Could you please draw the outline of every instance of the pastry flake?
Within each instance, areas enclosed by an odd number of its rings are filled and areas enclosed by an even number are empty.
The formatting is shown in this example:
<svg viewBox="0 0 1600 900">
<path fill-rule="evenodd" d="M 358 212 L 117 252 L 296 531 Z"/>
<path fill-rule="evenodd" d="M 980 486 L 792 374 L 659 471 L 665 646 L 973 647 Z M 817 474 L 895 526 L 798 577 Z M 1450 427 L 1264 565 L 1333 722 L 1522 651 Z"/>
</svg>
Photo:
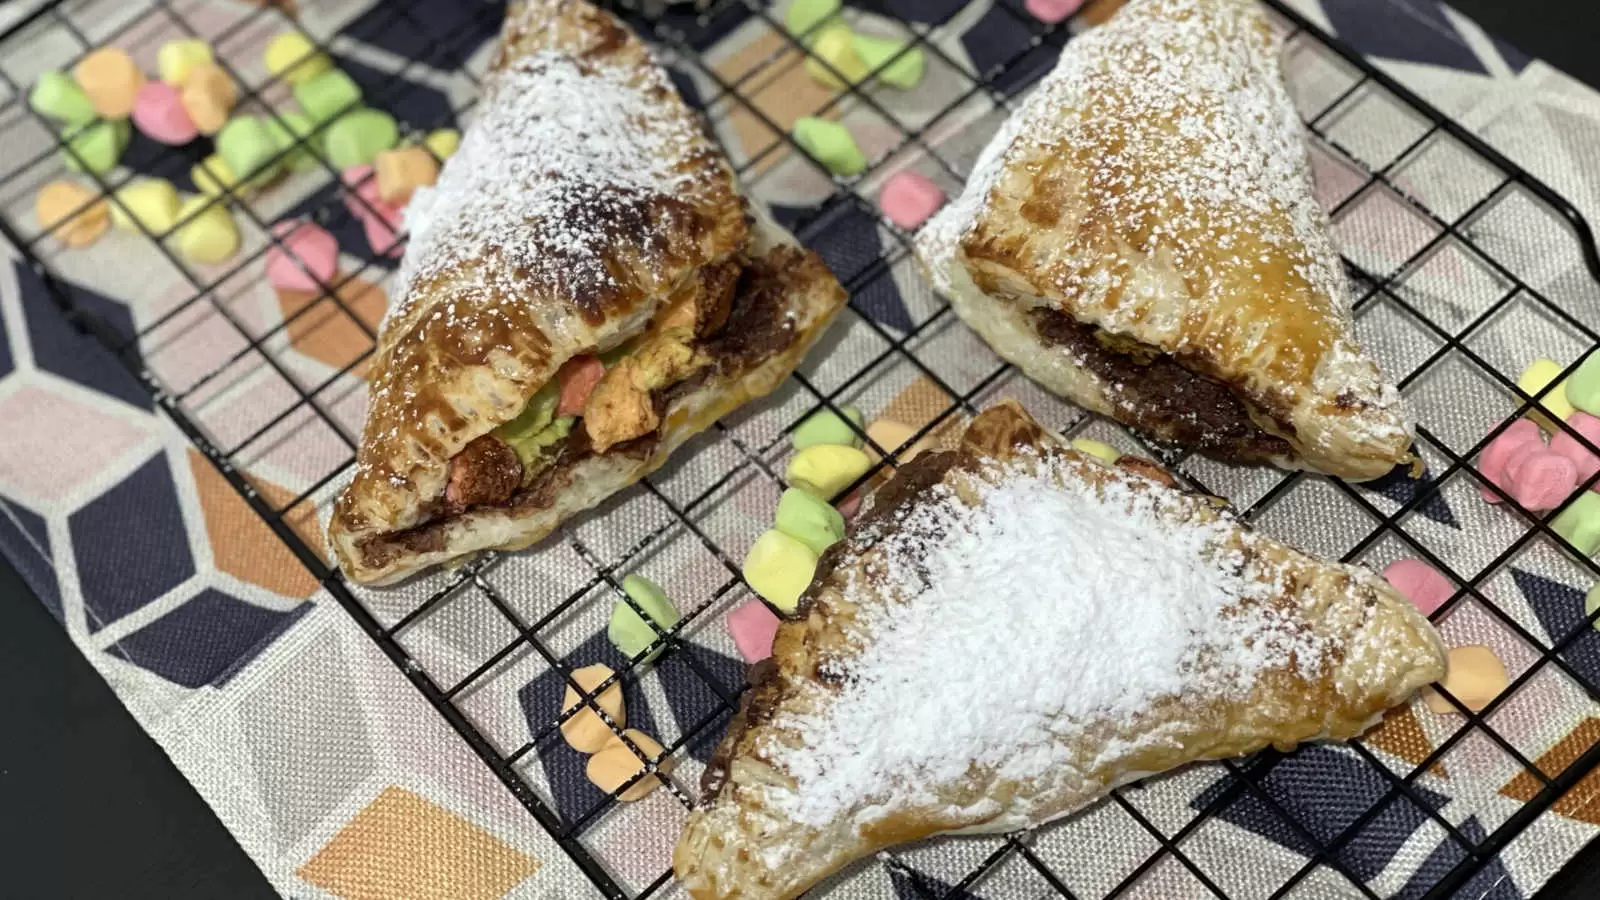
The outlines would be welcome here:
<svg viewBox="0 0 1600 900">
<path fill-rule="evenodd" d="M 1398 392 L 1354 342 L 1349 286 L 1314 194 L 1302 129 L 1279 68 L 1280 44 L 1251 0 L 1132 0 L 1107 23 L 1070 42 L 1056 67 L 1003 126 L 980 158 L 964 193 L 918 234 L 918 257 L 961 317 L 1006 358 L 1050 390 L 1165 442 L 1190 446 L 1223 459 L 1312 469 L 1356 480 L 1378 477 L 1409 460 L 1413 435 Z"/>
<path fill-rule="evenodd" d="M 1110 466 L 1051 435 L 1018 406 L 1007 401 L 975 418 L 957 450 L 923 453 L 874 495 L 852 535 L 825 553 L 795 618 L 780 625 L 771 662 L 764 663 L 704 777 L 705 800 L 691 813 L 674 854 L 675 874 L 695 900 L 784 900 L 848 864 L 887 847 L 943 833 L 1000 833 L 1040 824 L 1075 812 L 1118 785 L 1193 761 L 1355 736 L 1445 672 L 1445 652 L 1431 625 L 1377 575 L 1361 568 L 1315 559 L 1250 530 L 1214 498 L 1181 490 L 1155 463 L 1128 456 Z"/>
<path fill-rule="evenodd" d="M 405 214 L 411 237 L 373 356 L 369 410 L 352 481 L 336 502 L 328 533 L 345 573 L 361 582 L 384 583 L 481 549 L 520 549 L 542 538 L 567 517 L 595 504 L 654 470 L 683 442 L 741 404 L 769 392 L 789 373 L 846 299 L 843 290 L 820 260 L 741 197 L 727 163 L 637 36 L 613 16 L 578 0 L 530 0 L 511 8 L 476 117 L 433 186 L 417 187 Z M 574 359 L 591 382 L 574 386 L 557 374 Z M 596 358 L 607 371 L 592 381 Z"/>
</svg>

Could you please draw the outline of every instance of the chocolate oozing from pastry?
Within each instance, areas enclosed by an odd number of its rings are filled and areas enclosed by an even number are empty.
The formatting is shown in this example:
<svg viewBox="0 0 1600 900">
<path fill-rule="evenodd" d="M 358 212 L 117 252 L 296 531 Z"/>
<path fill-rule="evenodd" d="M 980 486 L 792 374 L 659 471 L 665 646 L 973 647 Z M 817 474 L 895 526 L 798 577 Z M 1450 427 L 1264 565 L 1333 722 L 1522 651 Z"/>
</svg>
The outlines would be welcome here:
<svg viewBox="0 0 1600 900">
<path fill-rule="evenodd" d="M 492 434 L 486 434 L 471 441 L 451 462 L 445 500 L 452 506 L 466 507 L 502 503 L 509 499 L 520 485 L 523 474 L 523 467 L 515 451 L 509 444 Z"/>
<path fill-rule="evenodd" d="M 1157 355 L 1146 361 L 1109 349 L 1096 337 L 1094 327 L 1078 321 L 1059 310 L 1044 308 L 1033 311 L 1034 325 L 1042 341 L 1063 348 L 1074 360 L 1111 386 L 1110 393 L 1130 425 L 1158 439 L 1196 448 L 1205 454 L 1236 462 L 1262 462 L 1296 455 L 1288 441 L 1267 432 L 1253 421 L 1243 400 L 1229 388 L 1193 372 L 1168 355 Z"/>
</svg>

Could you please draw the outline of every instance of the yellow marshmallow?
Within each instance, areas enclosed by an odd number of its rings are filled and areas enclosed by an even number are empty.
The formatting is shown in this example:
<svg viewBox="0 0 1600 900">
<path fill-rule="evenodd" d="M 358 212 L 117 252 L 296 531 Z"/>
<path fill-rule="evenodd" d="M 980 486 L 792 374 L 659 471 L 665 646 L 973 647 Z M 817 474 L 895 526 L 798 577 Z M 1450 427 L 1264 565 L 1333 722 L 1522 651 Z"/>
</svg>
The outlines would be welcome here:
<svg viewBox="0 0 1600 900">
<path fill-rule="evenodd" d="M 799 599 L 811 582 L 818 560 L 818 555 L 797 539 L 774 529 L 763 533 L 750 548 L 743 563 L 742 573 L 749 586 L 775 606 L 786 613 L 792 613 L 796 610 Z"/>
<path fill-rule="evenodd" d="M 569 745 L 582 753 L 596 753 L 614 736 L 610 727 L 591 705 L 584 703 L 580 694 L 569 683 L 564 694 L 562 704 L 562 715 L 582 705 L 584 707 L 561 723 L 560 732 Z M 617 680 L 594 697 L 593 703 L 621 728 L 626 724 L 624 700 L 621 684 Z M 598 663 L 575 670 L 571 678 L 582 687 L 584 693 L 591 693 L 616 673 L 608 667 Z"/>
<path fill-rule="evenodd" d="M 804 66 L 806 73 L 818 83 L 829 89 L 839 89 L 845 87 L 845 81 L 854 84 L 865 79 L 870 70 L 857 51 L 854 33 L 847 24 L 840 22 L 825 26 L 814 38 Z M 846 80 L 841 82 L 839 75 Z"/>
<path fill-rule="evenodd" d="M 240 192 L 237 176 L 219 154 L 214 153 L 191 168 L 191 178 L 199 191 L 208 196 L 218 196 L 231 189 Z"/>
<path fill-rule="evenodd" d="M 212 63 L 214 59 L 211 47 L 203 40 L 194 38 L 168 41 L 159 49 L 157 63 L 160 80 L 175 86 L 182 86 L 195 66 L 205 63 Z"/>
<path fill-rule="evenodd" d="M 793 455 L 786 468 L 785 479 L 790 485 L 800 487 L 825 500 L 831 500 L 863 475 L 871 468 L 872 460 L 862 451 L 851 446 L 820 444 L 804 448 Z"/>
<path fill-rule="evenodd" d="M 461 137 L 460 132 L 454 129 L 438 129 L 428 134 L 424 140 L 424 145 L 441 161 L 445 160 L 454 155 L 459 148 Z"/>
<path fill-rule="evenodd" d="M 1109 465 L 1114 465 L 1122 455 L 1120 451 L 1109 445 L 1099 441 L 1088 438 L 1075 438 L 1070 442 L 1074 448 L 1095 458 Z"/>
<path fill-rule="evenodd" d="M 181 223 L 176 230 L 176 246 L 179 253 L 190 262 L 205 264 L 219 263 L 233 256 L 240 248 L 240 234 L 232 217 L 221 201 L 205 195 L 197 195 L 186 200 L 179 209 L 177 217 Z"/>
<path fill-rule="evenodd" d="M 92 243 L 105 233 L 109 223 L 107 204 L 103 199 L 96 200 L 97 194 L 84 186 L 68 181 L 55 181 L 44 186 L 35 199 L 35 215 L 41 229 L 52 234 L 56 239 L 69 246 L 82 247 Z"/>
<path fill-rule="evenodd" d="M 264 63 L 271 74 L 293 85 L 302 83 L 333 68 L 333 63 L 327 55 L 319 51 L 316 46 L 305 34 L 298 31 L 286 31 L 275 36 L 264 49 Z"/>
<path fill-rule="evenodd" d="M 608 794 L 614 793 L 646 769 L 646 762 L 657 761 L 657 772 L 668 772 L 673 768 L 674 760 L 665 757 L 665 751 L 661 744 L 641 731 L 629 728 L 624 735 L 647 758 L 643 759 L 618 736 L 612 735 L 610 741 L 587 762 L 586 775 L 597 788 Z M 643 798 L 663 782 L 657 775 L 649 775 L 632 784 L 617 797 L 620 801 L 633 802 Z"/>
<path fill-rule="evenodd" d="M 1563 421 L 1576 410 L 1566 398 L 1564 379 L 1561 384 L 1552 390 L 1541 399 L 1535 409 L 1530 411 L 1529 416 L 1546 430 L 1554 432 L 1556 428 L 1550 417 Z M 1518 378 L 1517 384 L 1519 388 L 1530 395 L 1535 394 L 1556 379 L 1562 372 L 1564 366 L 1548 358 L 1537 358 L 1529 365 Z"/>
<path fill-rule="evenodd" d="M 153 235 L 162 235 L 175 225 L 181 202 L 175 187 L 168 181 L 156 177 L 135 181 L 117 190 L 115 194 L 116 203 L 111 205 L 111 222 L 119 229 L 136 232 L 142 228 Z"/>
</svg>

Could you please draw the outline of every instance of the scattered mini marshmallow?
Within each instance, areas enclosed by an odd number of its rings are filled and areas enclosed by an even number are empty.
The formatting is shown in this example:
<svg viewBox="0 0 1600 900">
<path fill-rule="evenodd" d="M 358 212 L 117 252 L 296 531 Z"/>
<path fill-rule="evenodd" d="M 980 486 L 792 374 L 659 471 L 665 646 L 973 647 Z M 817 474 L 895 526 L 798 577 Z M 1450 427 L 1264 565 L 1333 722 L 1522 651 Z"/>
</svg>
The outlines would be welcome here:
<svg viewBox="0 0 1600 900">
<path fill-rule="evenodd" d="M 795 539 L 819 556 L 832 545 L 842 539 L 845 533 L 845 522 L 840 512 L 831 505 L 805 490 L 790 486 L 781 495 L 775 516 L 775 526 L 781 532 Z"/>
<path fill-rule="evenodd" d="M 1576 485 L 1576 468 L 1571 460 L 1555 452 L 1546 449 L 1534 452 L 1519 460 L 1514 467 L 1508 467 L 1509 495 L 1530 512 L 1543 512 L 1557 507 L 1570 495 Z"/>
<path fill-rule="evenodd" d="M 586 766 L 586 775 L 595 786 L 607 794 L 617 793 L 617 799 L 624 802 L 633 802 L 641 799 L 663 783 L 657 774 L 638 777 L 647 770 L 647 763 L 655 763 L 657 772 L 665 773 L 672 769 L 674 760 L 665 756 L 664 748 L 651 737 L 635 729 L 627 729 L 624 734 L 638 752 L 613 733 L 605 746 L 591 757 Z M 625 790 L 621 789 L 631 781 L 634 782 Z"/>
<path fill-rule="evenodd" d="M 819 444 L 798 451 L 791 458 L 785 470 L 785 481 L 792 486 L 800 487 L 825 500 L 831 500 L 867 472 L 872 467 L 872 460 L 862 450 L 842 445 Z"/>
<path fill-rule="evenodd" d="M 613 735 L 611 728 L 595 710 L 596 706 L 621 728 L 626 726 L 626 713 L 623 692 L 620 681 L 614 681 L 593 697 L 592 704 L 583 700 L 579 692 L 569 683 L 564 692 L 561 710 L 562 715 L 572 714 L 561 722 L 560 731 L 567 743 L 579 752 L 594 753 L 600 751 Z M 601 664 L 593 664 L 572 671 L 572 681 L 582 688 L 583 693 L 592 693 L 615 674 L 612 669 Z"/>
<path fill-rule="evenodd" d="M 1519 419 L 1509 425 L 1488 444 L 1480 454 L 1478 468 L 1481 474 L 1492 484 L 1508 492 L 1509 487 L 1506 477 L 1506 468 L 1512 460 L 1544 447 L 1543 435 L 1537 424 L 1527 419 Z M 1480 494 L 1488 503 L 1495 504 L 1501 502 L 1501 496 L 1487 485 L 1479 485 Z"/>
<path fill-rule="evenodd" d="M 746 662 L 753 664 L 772 656 L 773 642 L 781 621 L 766 605 L 757 600 L 751 600 L 728 612 L 725 623 L 738 651 Z"/>
<path fill-rule="evenodd" d="M 1384 568 L 1382 575 L 1388 583 L 1425 615 L 1431 615 L 1455 594 L 1455 588 L 1449 579 L 1432 566 L 1420 560 L 1407 558 L 1398 560 Z"/>
<path fill-rule="evenodd" d="M 1548 431 L 1555 429 L 1551 419 L 1564 420 L 1575 410 L 1565 394 L 1565 385 L 1561 384 L 1552 389 L 1533 408 L 1528 415 Z M 1563 366 L 1553 360 L 1541 357 L 1530 363 L 1517 379 L 1517 386 L 1527 394 L 1534 395 L 1556 380 L 1563 370 Z"/>
<path fill-rule="evenodd" d="M 607 635 L 614 647 L 627 658 L 632 659 L 660 640 L 663 632 L 677 624 L 683 617 L 661 587 L 652 580 L 637 574 L 630 574 L 623 580 L 622 587 L 626 595 L 649 616 L 650 623 L 628 602 L 619 599 L 614 605 L 608 622 Z M 651 651 L 644 661 L 653 661 L 666 647 L 662 644 Z"/>
<path fill-rule="evenodd" d="M 141 178 L 124 185 L 114 193 L 115 202 L 110 205 L 112 224 L 117 228 L 136 233 L 142 230 L 156 236 L 163 235 L 176 224 L 181 201 L 175 186 L 169 181 L 159 178 Z"/>
<path fill-rule="evenodd" d="M 1585 556 L 1593 556 L 1600 547 L 1600 495 L 1592 491 L 1585 491 L 1576 498 L 1551 521 L 1551 529 Z"/>
<path fill-rule="evenodd" d="M 1447 656 L 1447 673 L 1441 685 L 1464 706 L 1474 712 L 1480 711 L 1506 688 L 1508 681 L 1505 666 L 1489 647 L 1481 645 L 1467 645 L 1450 649 Z M 1459 713 L 1458 707 L 1431 687 L 1423 690 L 1424 701 L 1433 712 L 1441 714 Z"/>
<path fill-rule="evenodd" d="M 773 528 L 762 534 L 752 545 L 743 563 L 742 574 L 751 588 L 776 607 L 786 613 L 792 613 L 797 609 L 799 599 L 811 582 L 819 557 L 801 542 Z"/>
<path fill-rule="evenodd" d="M 160 47 L 157 58 L 158 73 L 161 80 L 175 87 L 181 87 L 197 65 L 214 63 L 214 56 L 210 45 L 198 38 L 169 40 Z"/>
<path fill-rule="evenodd" d="M 314 43 L 302 31 L 293 30 L 280 33 L 270 40 L 263 52 L 263 61 L 270 74 L 292 85 L 303 83 L 333 68 L 332 60 L 318 49 Z"/>
<path fill-rule="evenodd" d="M 869 166 L 867 160 L 847 127 L 837 122 L 813 116 L 802 116 L 793 125 L 793 137 L 802 149 L 835 175 L 848 176 L 859 174 Z"/>
<path fill-rule="evenodd" d="M 198 129 L 183 104 L 180 89 L 164 81 L 147 81 L 139 90 L 131 116 L 133 124 L 146 136 L 160 143 L 172 146 L 181 146 L 194 140 L 198 135 Z"/>
<path fill-rule="evenodd" d="M 1063 21 L 1078 11 L 1083 5 L 1086 0 L 1025 0 L 1024 9 L 1038 20 L 1047 24 L 1055 24 Z"/>
<path fill-rule="evenodd" d="M 272 226 L 272 232 L 280 241 L 269 246 L 265 256 L 265 271 L 268 281 L 276 288 L 282 290 L 316 292 L 323 290 L 322 285 L 331 284 L 337 274 L 339 250 L 335 236 L 313 221 L 296 219 L 281 221 Z"/>
<path fill-rule="evenodd" d="M 64 126 L 81 126 L 93 121 L 97 115 L 94 105 L 75 80 L 67 74 L 57 71 L 46 71 L 38 76 L 30 90 L 28 98 L 29 106 L 36 112 Z"/>
<path fill-rule="evenodd" d="M 240 236 L 237 226 L 223 202 L 208 195 L 198 195 L 188 199 L 179 209 L 175 243 L 179 254 L 191 262 L 205 264 L 221 263 L 238 252 L 240 245 Z"/>
<path fill-rule="evenodd" d="M 126 119 L 133 110 L 137 92 L 146 79 L 129 54 L 118 47 L 101 47 L 85 55 L 73 68 L 73 76 L 99 116 L 109 120 Z"/>
<path fill-rule="evenodd" d="M 226 125 L 237 101 L 237 88 L 229 74 L 213 62 L 200 62 L 191 68 L 180 89 L 180 98 L 187 113 L 199 132 L 206 135 L 215 135 Z"/>
<path fill-rule="evenodd" d="M 72 181 L 56 181 L 45 185 L 35 197 L 34 210 L 40 229 L 50 234 L 57 240 L 71 247 L 82 247 L 91 244 L 104 234 L 109 226 L 108 204 L 89 188 Z"/>
<path fill-rule="evenodd" d="M 1592 352 L 1578 367 L 1569 378 L 1565 386 L 1565 393 L 1568 401 L 1577 409 L 1591 416 L 1600 416 L 1600 352 Z"/>
<path fill-rule="evenodd" d="M 888 178 L 879 194 L 879 205 L 885 216 L 898 227 L 913 232 L 943 206 L 946 201 L 946 196 L 936 183 L 921 174 L 908 170 L 903 170 Z"/>
</svg>

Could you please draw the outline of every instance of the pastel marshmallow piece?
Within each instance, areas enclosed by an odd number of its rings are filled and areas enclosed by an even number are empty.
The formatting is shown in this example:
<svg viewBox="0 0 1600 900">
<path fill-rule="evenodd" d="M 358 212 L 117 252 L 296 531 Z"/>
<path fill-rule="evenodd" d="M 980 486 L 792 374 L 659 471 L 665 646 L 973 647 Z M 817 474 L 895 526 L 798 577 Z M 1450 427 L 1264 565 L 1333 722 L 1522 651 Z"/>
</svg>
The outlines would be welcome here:
<svg viewBox="0 0 1600 900">
<path fill-rule="evenodd" d="M 881 418 L 872 422 L 866 429 L 867 436 L 871 441 L 867 448 L 867 452 L 871 461 L 876 462 L 880 457 L 877 448 L 881 447 L 884 451 L 894 454 L 896 460 L 901 464 L 908 463 L 930 447 L 926 438 L 911 442 L 918 429 L 908 424 L 891 419 Z"/>
<path fill-rule="evenodd" d="M 116 47 L 101 47 L 84 56 L 73 68 L 73 76 L 99 115 L 107 119 L 125 119 L 132 113 L 138 90 L 145 80 L 144 76 L 127 52 Z"/>
<path fill-rule="evenodd" d="M 293 93 L 303 111 L 315 121 L 321 123 L 355 110 L 362 97 L 361 89 L 349 75 L 339 69 L 332 69 L 293 86 Z"/>
<path fill-rule="evenodd" d="M 1464 706 L 1474 712 L 1479 712 L 1506 688 L 1509 680 L 1504 665 L 1489 647 L 1480 645 L 1467 645 L 1450 649 L 1447 658 L 1447 673 L 1441 685 Z M 1459 713 L 1459 709 L 1435 689 L 1428 687 L 1423 690 L 1424 701 L 1433 712 L 1441 714 Z"/>
<path fill-rule="evenodd" d="M 305 33 L 298 31 L 287 31 L 274 36 L 263 51 L 263 61 L 270 74 L 287 82 L 292 85 L 299 84 L 332 69 L 333 64 L 330 58 L 319 50 Z"/>
<path fill-rule="evenodd" d="M 277 145 L 278 152 L 283 155 L 281 163 L 292 171 L 301 172 L 313 170 L 319 167 L 317 154 L 322 132 L 314 132 L 314 125 L 308 116 L 296 110 L 285 110 L 264 119 L 267 129 Z"/>
<path fill-rule="evenodd" d="M 810 39 L 810 51 L 804 63 L 804 71 L 818 84 L 831 90 L 837 90 L 864 80 L 870 70 L 856 49 L 854 31 L 844 22 L 836 22 L 825 26 Z"/>
<path fill-rule="evenodd" d="M 444 128 L 430 132 L 424 139 L 423 144 L 441 163 L 455 154 L 459 148 L 461 137 L 460 132 L 454 129 Z"/>
<path fill-rule="evenodd" d="M 361 217 L 363 232 L 373 252 L 392 258 L 398 258 L 402 256 L 405 246 L 400 237 L 403 216 L 401 211 L 387 204 L 383 204 L 374 211 Z"/>
<path fill-rule="evenodd" d="M 112 224 L 119 229 L 135 232 L 142 230 L 154 236 L 162 236 L 175 225 L 181 202 L 176 188 L 167 180 L 158 178 L 144 178 L 132 182 L 118 189 L 114 196 L 115 202 L 110 205 Z"/>
<path fill-rule="evenodd" d="M 804 41 L 809 41 L 814 38 L 817 27 L 839 15 L 842 5 L 842 0 L 792 0 L 784 12 L 784 28 L 793 36 Z"/>
<path fill-rule="evenodd" d="M 1423 561 L 1409 558 L 1395 561 L 1383 569 L 1382 577 L 1424 615 L 1431 615 L 1455 594 L 1455 588 L 1451 581 L 1436 569 Z"/>
<path fill-rule="evenodd" d="M 1557 507 L 1571 494 L 1576 484 L 1576 468 L 1571 460 L 1550 450 L 1540 450 L 1531 454 L 1518 464 L 1514 472 L 1508 473 L 1510 496 L 1530 512 L 1543 512 Z"/>
<path fill-rule="evenodd" d="M 1550 419 L 1563 420 L 1575 410 L 1565 395 L 1565 384 L 1553 388 L 1539 400 L 1528 415 L 1547 430 L 1554 430 Z M 1517 386 L 1528 395 L 1535 395 L 1558 378 L 1564 367 L 1553 360 L 1546 358 L 1537 358 L 1518 377 Z"/>
<path fill-rule="evenodd" d="M 1120 451 L 1109 445 L 1094 439 L 1079 437 L 1070 441 L 1073 448 L 1091 456 L 1108 465 L 1115 465 L 1122 455 Z"/>
<path fill-rule="evenodd" d="M 1478 469 L 1490 481 L 1503 486 L 1504 469 L 1513 456 L 1518 455 L 1529 445 L 1543 445 L 1543 433 L 1532 420 L 1518 419 L 1507 426 L 1486 445 L 1479 458 Z M 1496 497 L 1490 502 L 1498 502 Z"/>
<path fill-rule="evenodd" d="M 1596 614 L 1600 609 L 1600 581 L 1590 588 L 1585 597 L 1585 616 L 1591 620 L 1591 626 L 1600 631 L 1600 618 L 1596 618 Z"/>
<path fill-rule="evenodd" d="M 237 88 L 229 74 L 215 63 L 201 62 L 192 67 L 180 90 L 181 101 L 191 120 L 199 132 L 206 135 L 215 135 L 226 125 L 238 98 Z"/>
<path fill-rule="evenodd" d="M 797 608 L 799 599 L 812 581 L 819 556 L 796 539 L 774 529 L 764 533 L 753 543 L 744 560 L 741 572 L 749 586 L 773 605 L 787 614 L 792 614 Z"/>
<path fill-rule="evenodd" d="M 103 235 L 109 226 L 108 204 L 93 191 L 77 183 L 68 181 L 56 181 L 45 185 L 35 197 L 34 212 L 40 229 L 64 244 L 74 247 L 87 246 Z"/>
<path fill-rule="evenodd" d="M 327 128 L 324 138 L 324 149 L 331 163 L 339 169 L 374 163 L 378 154 L 397 146 L 399 139 L 398 127 L 394 118 L 387 113 L 374 109 L 360 109 L 340 117 Z"/>
<path fill-rule="evenodd" d="M 133 124 L 142 133 L 153 140 L 171 146 L 181 146 L 194 140 L 200 133 L 183 104 L 179 89 L 164 81 L 148 81 L 140 88 L 131 117 Z"/>
<path fill-rule="evenodd" d="M 853 520 L 859 512 L 863 501 L 863 491 L 858 488 L 847 495 L 836 503 L 836 507 L 847 522 Z"/>
<path fill-rule="evenodd" d="M 926 69 L 925 55 L 921 47 L 912 45 L 907 41 L 862 34 L 854 34 L 853 39 L 854 47 L 857 55 L 862 61 L 867 72 L 878 81 L 902 90 L 913 89 L 921 80 Z"/>
<path fill-rule="evenodd" d="M 160 47 L 157 57 L 157 66 L 160 79 L 164 82 L 175 87 L 182 87 L 195 67 L 201 64 L 214 63 L 214 58 L 211 46 L 199 38 L 188 38 L 168 41 Z"/>
<path fill-rule="evenodd" d="M 773 650 L 773 643 L 781 621 L 766 605 L 757 600 L 751 600 L 730 611 L 725 618 L 725 623 L 738 651 L 746 662 L 754 664 L 770 657 Z"/>
<path fill-rule="evenodd" d="M 791 486 L 781 495 L 775 516 L 775 526 L 781 532 L 795 539 L 819 556 L 832 545 L 843 539 L 845 532 L 844 517 L 833 506 L 808 492 Z"/>
<path fill-rule="evenodd" d="M 277 138 L 260 116 L 239 116 L 230 120 L 216 136 L 217 150 L 237 178 L 259 185 L 271 180 L 281 169 L 280 145 Z"/>
<path fill-rule="evenodd" d="M 797 425 L 791 435 L 792 446 L 797 450 L 820 444 L 832 444 L 859 447 L 861 439 L 856 430 L 851 428 L 847 421 L 855 423 L 856 428 L 861 428 L 864 422 L 864 416 L 860 410 L 852 406 L 843 406 L 837 414 L 831 409 L 823 408 L 808 416 Z"/>
<path fill-rule="evenodd" d="M 1557 429 L 1550 438 L 1549 449 L 1574 462 L 1577 483 L 1582 483 L 1600 470 L 1600 457 L 1583 446 L 1578 439 L 1564 429 Z M 1596 447 L 1600 447 L 1600 418 L 1582 411 L 1576 411 L 1564 421 L 1566 425 Z"/>
<path fill-rule="evenodd" d="M 628 598 L 648 615 L 649 622 L 628 602 L 620 600 L 614 605 L 608 622 L 607 635 L 614 647 L 626 657 L 633 659 L 658 642 L 663 640 L 663 633 L 681 621 L 681 614 L 658 584 L 639 574 L 630 574 L 623 580 L 622 587 Z M 666 647 L 662 642 L 645 657 L 646 662 L 654 660 Z"/>
<path fill-rule="evenodd" d="M 909 232 L 918 228 L 945 204 L 946 196 L 936 183 L 921 174 L 906 169 L 892 175 L 885 183 L 879 194 L 879 205 L 884 215 L 897 226 Z"/>
<path fill-rule="evenodd" d="M 103 175 L 116 167 L 131 137 L 131 126 L 127 120 L 97 121 L 79 130 L 68 139 L 62 153 L 64 163 L 71 172 L 90 172 Z"/>
<path fill-rule="evenodd" d="M 1550 523 L 1551 529 L 1585 556 L 1593 556 L 1600 547 L 1600 494 L 1586 490 L 1564 508 Z"/>
<path fill-rule="evenodd" d="M 315 223 L 303 220 L 289 220 L 276 223 L 271 231 L 280 241 L 269 246 L 265 256 L 265 270 L 267 279 L 277 289 L 318 293 L 323 290 L 322 285 L 331 284 L 337 273 L 339 248 L 335 236 Z"/>
<path fill-rule="evenodd" d="M 1600 416 L 1600 352 L 1592 352 L 1580 364 L 1567 381 L 1565 388 L 1566 397 L 1575 408 L 1593 416 Z"/>
<path fill-rule="evenodd" d="M 626 727 L 626 715 L 623 691 L 619 680 L 613 682 L 589 701 L 584 701 L 582 695 L 569 683 L 564 691 L 561 710 L 562 716 L 573 713 L 562 721 L 559 730 L 570 747 L 584 753 L 595 753 L 602 749 L 613 735 L 612 729 L 596 711 L 595 706 L 620 727 Z M 616 673 L 600 663 L 573 670 L 571 680 L 579 686 L 584 694 L 591 694 Z"/>
<path fill-rule="evenodd" d="M 785 479 L 791 486 L 800 487 L 829 502 L 866 473 L 872 467 L 872 460 L 861 450 L 848 446 L 820 444 L 798 451 L 791 458 L 786 468 Z"/>
<path fill-rule="evenodd" d="M 373 164 L 376 176 L 379 197 L 386 202 L 403 206 L 409 202 L 416 188 L 433 185 L 437 180 L 440 169 L 439 163 L 428 149 L 420 145 L 405 148 L 384 150 L 377 153 Z"/>
<path fill-rule="evenodd" d="M 185 201 L 179 209 L 176 236 L 176 246 L 180 254 L 191 262 L 205 264 L 221 263 L 238 252 L 240 245 L 239 231 L 229 212 L 220 200 L 206 195 L 197 195 Z"/>
<path fill-rule="evenodd" d="M 47 71 L 39 75 L 29 92 L 28 103 L 33 110 L 59 124 L 67 126 L 83 126 L 94 120 L 97 114 L 94 105 L 72 77 L 59 71 Z"/>
<path fill-rule="evenodd" d="M 230 166 L 219 154 L 213 153 L 191 168 L 191 179 L 199 191 L 208 196 L 218 196 L 238 186 L 238 179 Z"/>
<path fill-rule="evenodd" d="M 848 128 L 839 123 L 812 116 L 803 116 L 796 121 L 793 130 L 793 137 L 802 149 L 835 175 L 848 176 L 859 174 L 867 168 L 868 163 Z"/>
<path fill-rule="evenodd" d="M 1040 21 L 1049 24 L 1055 24 L 1063 21 L 1078 11 L 1083 5 L 1086 0 L 1025 0 L 1024 9 L 1031 15 Z"/>
<path fill-rule="evenodd" d="M 586 765 L 586 776 L 597 788 L 608 794 L 617 794 L 617 799 L 624 802 L 632 802 L 642 799 L 663 783 L 657 774 L 645 774 L 649 769 L 649 764 L 654 764 L 657 772 L 666 773 L 673 768 L 674 760 L 665 756 L 664 748 L 651 737 L 635 729 L 627 729 L 624 733 L 628 742 L 613 734 L 607 744 L 590 758 Z"/>
</svg>

